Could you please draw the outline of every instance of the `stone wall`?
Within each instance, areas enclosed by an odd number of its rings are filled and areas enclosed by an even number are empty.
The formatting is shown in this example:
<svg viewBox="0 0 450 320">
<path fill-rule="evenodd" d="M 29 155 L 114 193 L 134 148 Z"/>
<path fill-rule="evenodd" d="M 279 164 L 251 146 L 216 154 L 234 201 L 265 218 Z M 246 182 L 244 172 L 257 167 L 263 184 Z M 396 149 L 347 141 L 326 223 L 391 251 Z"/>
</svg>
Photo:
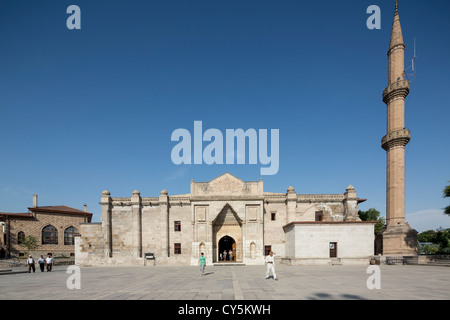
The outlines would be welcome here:
<svg viewBox="0 0 450 320">
<path fill-rule="evenodd" d="M 80 236 L 75 237 L 75 264 L 78 265 L 85 266 L 102 265 L 107 263 L 107 257 L 105 251 L 106 246 L 102 231 L 102 227 L 101 223 L 84 223 L 80 225 Z"/>
<path fill-rule="evenodd" d="M 302 259 L 310 264 L 314 263 L 321 264 L 331 263 L 330 252 L 330 243 L 334 242 L 337 243 L 337 254 L 336 259 L 343 261 L 366 261 L 368 264 L 370 259 L 374 254 L 374 228 L 375 222 L 355 222 L 298 222 L 287 225 L 284 229 L 286 236 L 286 257 L 301 263 Z"/>
<path fill-rule="evenodd" d="M 79 232 L 80 228 L 80 224 L 84 222 L 85 217 L 78 215 L 52 213 L 38 212 L 29 218 L 16 218 L 10 217 L 11 251 L 11 256 L 18 256 L 25 253 L 27 249 L 25 246 L 18 244 L 18 239 L 17 237 L 19 232 L 24 232 L 25 236 L 33 236 L 37 239 L 38 247 L 37 249 L 32 251 L 32 254 L 36 256 L 49 254 L 69 256 L 74 254 L 75 250 L 74 245 L 64 245 L 64 231 L 69 227 L 74 226 Z M 58 232 L 58 243 L 42 245 L 42 229 L 49 225 L 54 226 Z"/>
</svg>

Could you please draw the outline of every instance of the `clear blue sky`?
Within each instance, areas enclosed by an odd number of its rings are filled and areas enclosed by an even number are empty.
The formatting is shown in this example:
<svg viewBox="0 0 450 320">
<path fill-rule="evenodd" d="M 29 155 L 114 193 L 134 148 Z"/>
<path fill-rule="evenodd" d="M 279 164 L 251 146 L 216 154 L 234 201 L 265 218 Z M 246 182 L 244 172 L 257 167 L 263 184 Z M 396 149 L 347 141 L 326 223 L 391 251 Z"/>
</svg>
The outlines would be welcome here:
<svg viewBox="0 0 450 320">
<path fill-rule="evenodd" d="M 359 207 L 364 210 L 374 207 L 385 215 L 385 181 L 386 155 L 379 142 L 386 133 L 386 106 L 382 101 L 382 92 L 387 84 L 387 55 L 395 0 L 303 1 L 230 0 L 136 1 L 34 1 L 0 0 L 0 211 L 22 212 L 32 205 L 32 193 L 38 193 L 40 205 L 66 205 L 81 209 L 86 202 L 96 221 L 100 221 L 100 195 L 107 188 L 113 196 L 130 196 L 136 188 L 145 196 L 157 196 L 164 187 L 171 195 L 189 193 L 189 181 L 208 181 L 225 172 L 229 172 L 244 180 L 263 180 L 265 192 L 284 192 L 291 185 L 300 193 L 343 193 L 350 183 L 355 187 L 359 197 L 369 199 Z M 412 139 L 406 148 L 406 220 L 419 231 L 450 226 L 450 218 L 441 213 L 450 200 L 442 198 L 442 190 L 450 179 L 450 89 L 450 1 L 399 1 L 399 8 L 406 49 L 407 67 L 413 55 L 413 38 L 417 39 L 417 78 L 406 101 L 406 127 L 411 130 Z M 204 129 L 280 129 L 280 168 L 275 176 L 260 176 L 260 165 L 174 165 L 171 160 L 171 133 L 179 127 L 193 131 L 194 120 L 202 120 Z M 67 8 L 71 3 L 81 7 L 81 31 L 66 28 Z M 381 30 L 368 30 L 366 8 L 374 4 L 381 8 Z"/>
</svg>

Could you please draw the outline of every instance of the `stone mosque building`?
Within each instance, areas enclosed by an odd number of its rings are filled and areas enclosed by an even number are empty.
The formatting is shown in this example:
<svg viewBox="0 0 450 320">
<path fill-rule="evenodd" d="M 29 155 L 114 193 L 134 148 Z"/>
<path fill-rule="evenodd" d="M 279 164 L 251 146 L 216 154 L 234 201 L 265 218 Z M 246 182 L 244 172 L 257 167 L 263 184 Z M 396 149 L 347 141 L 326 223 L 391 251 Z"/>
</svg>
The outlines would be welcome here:
<svg viewBox="0 0 450 320">
<path fill-rule="evenodd" d="M 226 173 L 208 182 L 190 182 L 190 194 L 170 195 L 165 189 L 156 197 L 142 197 L 136 189 L 130 197 L 112 197 L 106 189 L 101 196 L 101 223 L 90 223 L 80 224 L 80 236 L 75 239 L 76 263 L 83 266 L 93 265 L 146 264 L 145 253 L 153 253 L 157 265 L 196 265 L 200 253 L 205 253 L 208 264 L 232 262 L 246 264 L 264 264 L 264 256 L 272 250 L 282 259 L 291 264 L 334 264 L 367 263 L 374 254 L 374 222 L 362 222 L 358 216 L 358 204 L 365 200 L 357 197 L 354 187 L 350 186 L 341 194 L 297 194 L 293 186 L 280 193 L 264 192 L 263 181 L 244 181 L 230 174 Z M 377 254 L 390 255 L 416 255 L 417 232 L 405 222 L 405 146 L 410 140 L 410 131 L 405 128 L 405 99 L 409 92 L 409 84 L 404 71 L 404 45 L 397 0 L 388 54 L 388 85 L 383 92 L 383 99 L 387 107 L 387 134 L 381 139 L 382 148 L 387 152 L 386 205 L 386 225 L 381 234 L 377 235 Z"/>
<path fill-rule="evenodd" d="M 80 224 L 80 236 L 76 240 L 76 263 L 84 266 L 146 264 L 145 253 L 153 253 L 157 265 L 196 265 L 201 251 L 205 254 L 208 263 L 234 262 L 249 265 L 264 264 L 264 256 L 271 250 L 291 264 L 368 263 L 374 252 L 374 222 L 362 222 L 358 216 L 358 203 L 366 200 L 357 197 L 354 187 L 350 186 L 341 194 L 297 194 L 292 186 L 282 193 L 264 192 L 263 181 L 243 181 L 228 172 L 208 182 L 190 182 L 190 194 L 170 195 L 164 189 L 158 197 L 142 197 L 136 189 L 130 197 L 112 197 L 106 189 L 101 195 L 101 223 Z"/>
</svg>

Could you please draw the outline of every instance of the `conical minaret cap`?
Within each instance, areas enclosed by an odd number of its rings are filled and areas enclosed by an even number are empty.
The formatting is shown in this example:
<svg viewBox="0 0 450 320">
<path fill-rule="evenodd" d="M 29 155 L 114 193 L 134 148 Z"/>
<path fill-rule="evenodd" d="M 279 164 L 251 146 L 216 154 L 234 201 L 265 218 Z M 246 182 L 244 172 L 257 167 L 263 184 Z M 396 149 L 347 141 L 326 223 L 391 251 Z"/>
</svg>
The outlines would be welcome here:
<svg viewBox="0 0 450 320">
<path fill-rule="evenodd" d="M 404 45 L 402 32 L 398 10 L 398 4 L 396 0 L 396 8 L 393 21 L 391 37 L 390 42 L 390 49 L 398 45 Z"/>
</svg>

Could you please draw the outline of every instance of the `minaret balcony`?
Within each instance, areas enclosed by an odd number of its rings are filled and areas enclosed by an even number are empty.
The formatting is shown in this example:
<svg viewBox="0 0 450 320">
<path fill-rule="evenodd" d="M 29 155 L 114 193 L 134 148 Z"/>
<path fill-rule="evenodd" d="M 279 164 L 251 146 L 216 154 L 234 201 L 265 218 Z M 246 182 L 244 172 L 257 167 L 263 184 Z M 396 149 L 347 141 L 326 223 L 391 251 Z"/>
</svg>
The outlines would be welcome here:
<svg viewBox="0 0 450 320">
<path fill-rule="evenodd" d="M 394 82 L 384 89 L 383 94 L 383 101 L 387 104 L 392 100 L 395 98 L 400 97 L 404 99 L 405 99 L 407 95 L 408 95 L 410 90 L 409 87 L 409 81 L 407 80 L 399 80 L 395 82 Z"/>
<path fill-rule="evenodd" d="M 402 129 L 400 130 L 396 130 L 391 132 L 382 138 L 381 145 L 382 143 L 382 148 L 387 151 L 392 148 L 395 147 L 404 147 L 407 145 L 411 138 L 410 131 L 406 129 Z"/>
</svg>

